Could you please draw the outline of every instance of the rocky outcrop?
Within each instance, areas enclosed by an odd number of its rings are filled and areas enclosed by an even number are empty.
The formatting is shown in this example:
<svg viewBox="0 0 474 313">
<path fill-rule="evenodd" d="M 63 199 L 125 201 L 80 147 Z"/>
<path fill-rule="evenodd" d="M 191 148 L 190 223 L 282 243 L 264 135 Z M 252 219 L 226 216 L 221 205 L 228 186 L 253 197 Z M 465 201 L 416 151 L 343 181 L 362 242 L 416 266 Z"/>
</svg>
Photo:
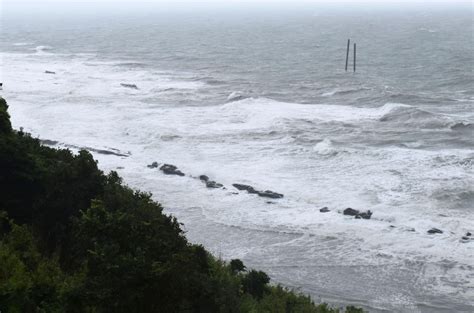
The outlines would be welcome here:
<svg viewBox="0 0 474 313">
<path fill-rule="evenodd" d="M 221 188 L 225 187 L 221 184 L 214 181 L 209 180 L 204 183 L 206 183 L 206 187 L 209 188 Z"/>
<path fill-rule="evenodd" d="M 241 184 L 233 184 L 233 188 L 234 187 L 237 189 L 242 191 L 243 190 L 247 191 L 247 192 L 252 194 L 256 194 L 259 192 L 252 187 L 252 186 Z"/>
<path fill-rule="evenodd" d="M 185 176 L 185 174 L 179 170 L 178 169 L 176 166 L 169 164 L 165 164 L 161 166 L 160 169 L 164 174 L 169 175 Z"/>
<path fill-rule="evenodd" d="M 269 190 L 261 191 L 257 190 L 253 187 L 248 185 L 240 184 L 233 184 L 233 188 L 234 187 L 239 190 L 244 190 L 251 194 L 256 194 L 261 197 L 273 198 L 274 199 L 283 198 L 284 196 L 283 194 L 277 193 Z"/>
<path fill-rule="evenodd" d="M 86 149 L 90 151 L 105 155 L 111 155 L 123 157 L 127 157 L 130 155 L 120 152 L 119 151 L 114 149 L 114 151 L 110 150 L 101 149 L 97 149 L 88 147 L 84 147 L 84 149 Z"/>
<path fill-rule="evenodd" d="M 441 230 L 436 228 L 432 228 L 428 230 L 427 233 L 430 234 L 441 234 L 444 232 Z"/>
<path fill-rule="evenodd" d="M 147 165 L 148 168 L 158 168 L 159 165 L 158 162 L 154 161 L 156 162 L 154 162 L 151 164 Z"/>
<path fill-rule="evenodd" d="M 466 233 L 463 237 L 462 235 L 461 242 L 466 243 L 474 240 L 473 236 L 472 238 L 471 236 L 472 236 L 471 232 L 466 232 Z"/>
<path fill-rule="evenodd" d="M 331 211 L 327 208 L 329 207 L 324 207 L 319 210 L 321 213 L 326 213 Z"/>
<path fill-rule="evenodd" d="M 54 146 L 58 144 L 59 142 L 57 141 L 45 139 L 40 139 L 41 144 L 49 146 Z"/>
<path fill-rule="evenodd" d="M 200 175 L 199 178 L 201 181 L 205 182 L 209 181 L 209 177 L 205 175 Z"/>
<path fill-rule="evenodd" d="M 357 210 L 351 209 L 353 208 L 346 208 L 343 212 L 344 215 L 355 216 L 359 214 L 359 211 Z"/>
<path fill-rule="evenodd" d="M 274 192 L 269 190 L 264 190 L 266 191 L 259 191 L 257 192 L 258 196 L 263 197 L 275 199 L 283 198 L 284 195 L 279 193 Z"/>
<path fill-rule="evenodd" d="M 133 84 L 123 83 L 119 84 L 123 87 L 128 88 L 134 89 L 138 90 L 139 88 L 138 89 L 137 85 Z"/>
<path fill-rule="evenodd" d="M 225 187 L 221 184 L 214 181 L 210 180 L 208 176 L 204 175 L 200 175 L 199 178 L 201 181 L 205 183 L 207 188 L 223 188 Z"/>
<path fill-rule="evenodd" d="M 83 146 L 79 146 L 68 144 L 64 144 L 65 147 L 77 149 L 82 149 L 86 150 L 90 152 L 94 152 L 100 154 L 107 155 L 111 155 L 123 157 L 128 157 L 132 154 L 129 152 L 123 152 L 117 149 L 113 148 L 108 148 L 108 150 L 104 149 L 99 149 L 91 147 Z"/>
<path fill-rule="evenodd" d="M 356 216 L 356 218 L 369 219 L 371 218 L 372 214 L 372 213 L 369 209 L 367 212 L 363 212 L 359 213 L 360 214 Z"/>
<path fill-rule="evenodd" d="M 365 212 L 361 212 L 358 210 L 357 210 L 350 208 L 346 208 L 343 212 L 344 215 L 354 216 L 357 219 L 370 219 L 373 213 L 369 210 Z"/>
</svg>

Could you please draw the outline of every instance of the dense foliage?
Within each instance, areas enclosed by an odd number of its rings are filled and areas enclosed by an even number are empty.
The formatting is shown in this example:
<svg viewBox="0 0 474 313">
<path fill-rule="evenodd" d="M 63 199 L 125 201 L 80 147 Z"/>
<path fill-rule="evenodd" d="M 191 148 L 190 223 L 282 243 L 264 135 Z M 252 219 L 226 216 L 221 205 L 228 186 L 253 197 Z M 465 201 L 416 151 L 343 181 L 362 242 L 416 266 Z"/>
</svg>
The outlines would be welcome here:
<svg viewBox="0 0 474 313">
<path fill-rule="evenodd" d="M 0 99 L 0 312 L 7 312 L 257 312 L 338 312 L 324 305 L 314 305 L 308 297 L 296 294 L 281 287 L 269 285 L 270 278 L 262 271 L 247 270 L 241 260 L 233 260 L 228 264 L 213 257 L 201 246 L 188 243 L 176 219 L 162 213 L 162 207 L 150 199 L 152 195 L 132 190 L 123 184 L 116 172 L 106 175 L 100 171 L 90 153 L 81 150 L 76 156 L 68 150 L 52 149 L 41 145 L 39 141 L 20 131 L 12 130 L 5 100 Z M 350 306 L 346 312 L 362 312 Z"/>
</svg>

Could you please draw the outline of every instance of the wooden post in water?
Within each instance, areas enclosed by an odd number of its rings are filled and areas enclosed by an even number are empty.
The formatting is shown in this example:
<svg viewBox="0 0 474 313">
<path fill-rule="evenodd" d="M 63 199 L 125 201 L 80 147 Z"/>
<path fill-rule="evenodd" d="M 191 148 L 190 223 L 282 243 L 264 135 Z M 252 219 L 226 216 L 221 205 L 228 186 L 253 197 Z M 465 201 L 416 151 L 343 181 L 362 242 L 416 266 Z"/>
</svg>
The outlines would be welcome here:
<svg viewBox="0 0 474 313">
<path fill-rule="evenodd" d="M 350 39 L 348 39 L 347 44 L 346 56 L 345 71 L 347 71 L 348 67 L 348 59 L 349 55 L 350 43 Z"/>
<path fill-rule="evenodd" d="M 353 67 L 353 71 L 356 72 L 356 43 L 354 43 L 354 54 Z"/>
</svg>

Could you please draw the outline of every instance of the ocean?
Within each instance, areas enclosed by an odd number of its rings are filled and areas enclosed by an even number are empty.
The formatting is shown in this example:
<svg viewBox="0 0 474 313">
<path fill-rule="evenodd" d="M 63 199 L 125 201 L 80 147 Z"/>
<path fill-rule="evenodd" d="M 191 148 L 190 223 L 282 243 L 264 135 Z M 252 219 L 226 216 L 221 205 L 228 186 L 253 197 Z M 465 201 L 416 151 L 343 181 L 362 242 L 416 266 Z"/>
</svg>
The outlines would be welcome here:
<svg viewBox="0 0 474 313">
<path fill-rule="evenodd" d="M 163 204 L 166 212 L 177 217 L 191 242 L 199 243 L 223 259 L 241 258 L 247 266 L 266 271 L 273 281 L 311 295 L 316 300 L 338 305 L 354 304 L 375 312 L 474 312 L 474 239 L 465 235 L 474 232 L 474 27 L 472 10 L 433 10 L 358 12 L 273 11 L 269 12 L 238 12 L 218 14 L 170 14 L 151 12 L 138 14 L 17 17 L 3 15 L 0 37 L 2 95 L 8 102 L 14 128 L 21 128 L 55 147 L 90 148 L 103 171 L 116 170 L 130 186 L 153 193 L 155 199 Z M 284 194 L 282 199 L 264 198 L 233 188 L 234 182 Z M 186 176 L 166 175 L 148 165 L 154 162 L 176 165 Z M 359 219 L 341 214 L 347 208 L 373 212 L 371 219 Z M 197 178 L 205 174 L 226 188 L 210 189 Z M 344 71 L 347 38 L 352 39 L 348 72 Z M 352 45 L 357 42 L 357 70 L 352 72 Z M 443 233 L 427 234 L 432 227 Z M 321 213 L 323 206 L 331 211 Z"/>
</svg>

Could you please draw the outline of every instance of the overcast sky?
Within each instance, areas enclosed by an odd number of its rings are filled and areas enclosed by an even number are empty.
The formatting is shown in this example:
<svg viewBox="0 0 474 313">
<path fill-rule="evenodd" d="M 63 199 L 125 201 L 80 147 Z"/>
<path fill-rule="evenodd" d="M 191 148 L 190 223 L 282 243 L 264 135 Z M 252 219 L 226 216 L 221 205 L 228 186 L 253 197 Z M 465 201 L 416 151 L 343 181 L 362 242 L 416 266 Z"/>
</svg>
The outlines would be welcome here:
<svg viewBox="0 0 474 313">
<path fill-rule="evenodd" d="M 90 10 L 111 10 L 118 11 L 131 9 L 136 10 L 150 9 L 157 10 L 189 10 L 194 8 L 199 9 L 232 9 L 239 8 L 244 9 L 253 7 L 263 9 L 267 8 L 290 7 L 299 8 L 338 7 L 343 8 L 348 7 L 374 8 L 407 7 L 472 7 L 472 0 L 0 0 L 0 9 L 4 12 L 22 12 L 39 13 L 37 12 L 51 13 L 59 11 Z"/>
</svg>

